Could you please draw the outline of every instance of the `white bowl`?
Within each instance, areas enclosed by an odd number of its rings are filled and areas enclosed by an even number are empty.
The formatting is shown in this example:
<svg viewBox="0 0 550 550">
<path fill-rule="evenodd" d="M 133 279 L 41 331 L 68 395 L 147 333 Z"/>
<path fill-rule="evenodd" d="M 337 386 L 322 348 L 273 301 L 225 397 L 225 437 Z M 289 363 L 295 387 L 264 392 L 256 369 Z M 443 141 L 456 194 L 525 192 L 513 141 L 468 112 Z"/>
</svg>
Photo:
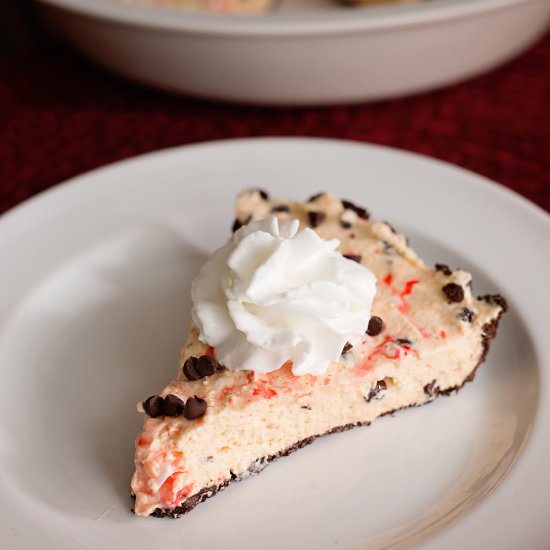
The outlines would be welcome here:
<svg viewBox="0 0 550 550">
<path fill-rule="evenodd" d="M 114 0 L 38 0 L 48 22 L 63 36 L 89 57 L 121 75 L 166 90 L 227 101 L 280 105 L 326 104 L 380 99 L 409 94 L 446 85 L 480 73 L 511 58 L 529 45 L 544 32 L 550 17 L 550 2 L 546 0 L 435 0 L 418 4 L 350 9 L 328 5 L 326 0 L 303 0 L 290 11 L 257 16 L 213 15 L 127 4 Z"/>
</svg>

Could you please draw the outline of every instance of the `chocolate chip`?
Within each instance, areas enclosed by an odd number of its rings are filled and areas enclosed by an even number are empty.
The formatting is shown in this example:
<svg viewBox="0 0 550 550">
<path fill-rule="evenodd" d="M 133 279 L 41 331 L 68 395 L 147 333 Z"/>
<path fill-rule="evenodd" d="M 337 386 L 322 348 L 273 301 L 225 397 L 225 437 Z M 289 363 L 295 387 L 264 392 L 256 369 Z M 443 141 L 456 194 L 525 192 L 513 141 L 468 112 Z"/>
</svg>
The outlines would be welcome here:
<svg viewBox="0 0 550 550">
<path fill-rule="evenodd" d="M 152 395 L 143 402 L 143 408 L 146 414 L 153 418 L 154 418 L 164 415 L 164 399 L 160 396 L 156 395 Z"/>
<path fill-rule="evenodd" d="M 459 285 L 455 283 L 449 283 L 443 287 L 442 290 L 446 296 L 449 302 L 457 302 L 455 303 L 461 302 L 464 298 L 464 292 L 463 288 Z"/>
<path fill-rule="evenodd" d="M 265 190 L 261 189 L 256 189 L 260 196 L 263 200 L 267 200 L 269 199 L 269 195 Z"/>
<path fill-rule="evenodd" d="M 184 411 L 184 417 L 189 420 L 193 420 L 202 417 L 205 413 L 207 408 L 207 404 L 205 400 L 195 396 L 188 399 L 185 404 Z"/>
<path fill-rule="evenodd" d="M 247 224 L 251 221 L 252 217 L 250 214 L 246 219 L 242 221 L 237 218 L 235 220 L 232 226 L 232 229 L 233 233 L 237 231 L 242 226 Z"/>
<path fill-rule="evenodd" d="M 284 212 L 288 213 L 290 212 L 290 208 L 286 205 L 280 204 L 282 205 L 276 205 L 272 207 L 271 212 L 275 213 L 276 212 Z"/>
<path fill-rule="evenodd" d="M 354 261 L 358 263 L 361 263 L 362 256 L 361 255 L 357 255 L 349 254 L 350 255 L 344 254 L 343 256 L 348 259 Z"/>
<path fill-rule="evenodd" d="M 320 192 L 310 197 L 307 201 L 308 203 L 310 202 L 314 202 L 325 194 L 324 192 Z"/>
<path fill-rule="evenodd" d="M 216 372 L 216 367 L 217 361 L 212 357 L 208 355 L 202 355 L 197 362 L 196 370 L 200 377 L 210 376 Z"/>
<path fill-rule="evenodd" d="M 361 207 L 356 206 L 355 204 L 351 202 L 346 200 L 342 200 L 342 204 L 345 209 L 348 209 L 354 211 L 358 216 L 360 218 L 367 220 L 370 216 L 367 210 Z"/>
<path fill-rule="evenodd" d="M 449 276 L 452 274 L 452 270 L 450 269 L 448 265 L 444 264 L 436 263 L 435 266 L 435 270 L 437 271 L 441 271 L 444 275 Z"/>
<path fill-rule="evenodd" d="M 386 390 L 387 388 L 386 382 L 384 380 L 381 380 L 377 381 L 374 387 L 370 389 L 368 396 L 364 398 L 368 404 L 372 399 L 373 399 L 382 391 Z"/>
<path fill-rule="evenodd" d="M 459 312 L 457 316 L 459 320 L 469 323 L 473 321 L 474 316 L 474 312 L 468 308 L 462 308 Z"/>
<path fill-rule="evenodd" d="M 203 355 L 198 358 L 196 357 L 188 357 L 184 363 L 182 370 L 185 376 L 190 380 L 194 381 L 213 374 L 222 371 L 226 368 L 218 362 L 214 357 L 207 355 Z"/>
<path fill-rule="evenodd" d="M 413 345 L 413 342 L 405 338 L 398 338 L 394 341 L 398 344 L 401 345 L 409 345 L 407 346 Z"/>
<path fill-rule="evenodd" d="M 325 219 L 326 218 L 326 214 L 322 212 L 309 211 L 308 215 L 309 221 L 311 226 L 315 228 L 316 227 L 320 225 Z"/>
<path fill-rule="evenodd" d="M 372 316 L 369 321 L 367 331 L 366 329 L 366 334 L 370 336 L 375 336 L 381 333 L 384 327 L 384 324 L 381 318 L 377 316 Z"/>
<path fill-rule="evenodd" d="M 301 406 L 302 409 L 311 410 L 311 406 L 307 405 L 305 405 Z"/>
<path fill-rule="evenodd" d="M 434 398 L 438 395 L 440 391 L 438 386 L 436 384 L 436 380 L 433 380 L 433 381 L 423 387 L 425 394 L 426 394 L 431 397 Z"/>
<path fill-rule="evenodd" d="M 342 351 L 342 354 L 344 354 L 351 350 L 353 347 L 353 346 L 348 340 L 345 345 Z"/>
<path fill-rule="evenodd" d="M 389 222 L 385 221 L 382 223 L 384 223 L 388 226 L 392 233 L 396 234 L 397 236 L 398 232 L 396 230 Z"/>
<path fill-rule="evenodd" d="M 199 358 L 190 356 L 185 361 L 182 369 L 184 374 L 188 379 L 192 381 L 202 378 L 197 369 L 198 359 Z"/>
<path fill-rule="evenodd" d="M 173 417 L 180 416 L 183 412 L 185 404 L 180 398 L 172 394 L 170 394 L 165 397 L 164 402 L 164 415 Z"/>
<path fill-rule="evenodd" d="M 342 220 L 340 220 L 339 223 L 342 228 L 346 229 L 350 229 L 352 226 L 353 225 L 349 222 Z"/>
</svg>

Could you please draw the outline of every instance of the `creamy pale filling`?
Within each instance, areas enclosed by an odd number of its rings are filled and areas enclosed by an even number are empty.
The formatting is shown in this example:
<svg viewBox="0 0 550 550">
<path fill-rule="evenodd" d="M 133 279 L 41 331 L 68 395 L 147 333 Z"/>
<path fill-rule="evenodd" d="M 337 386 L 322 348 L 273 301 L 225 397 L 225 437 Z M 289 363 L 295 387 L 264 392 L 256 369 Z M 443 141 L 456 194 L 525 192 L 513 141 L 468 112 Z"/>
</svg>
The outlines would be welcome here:
<svg viewBox="0 0 550 550">
<path fill-rule="evenodd" d="M 347 424 L 366 423 L 387 412 L 432 400 L 435 386 L 441 391 L 461 385 L 477 365 L 483 353 L 483 327 L 500 315 L 501 308 L 473 298 L 469 284 L 471 275 L 461 270 L 448 274 L 428 268 L 407 245 L 404 237 L 395 233 L 386 223 L 362 219 L 331 195 L 325 195 L 308 204 L 265 200 L 255 191 L 239 197 L 237 212 L 239 219 L 259 219 L 272 215 L 271 208 L 285 204 L 291 212 L 276 214 L 282 218 L 297 218 L 306 226 L 310 212 L 322 212 L 327 216 L 316 229 L 323 238 L 340 238 L 342 254 L 357 255 L 378 277 L 378 292 L 373 305 L 373 314 L 383 319 L 385 328 L 378 336 L 366 336 L 321 376 L 293 376 L 288 364 L 269 374 L 261 375 L 248 371 L 226 371 L 197 381 L 188 381 L 180 370 L 179 379 L 171 382 L 161 395 L 175 394 L 185 400 L 195 394 L 208 402 L 207 414 L 198 420 L 187 420 L 183 417 L 147 418 L 136 442 L 136 472 L 132 480 L 132 489 L 136 497 L 135 513 L 146 516 L 158 508 L 173 508 L 205 487 L 217 486 L 233 477 L 244 476 L 251 463 L 260 458 L 278 454 L 302 440 Z M 207 353 L 215 355 L 215 350 L 198 341 L 196 328 L 192 327 L 180 361 Z M 451 304 L 441 289 L 448 283 L 458 283 L 464 290 L 464 300 Z"/>
</svg>

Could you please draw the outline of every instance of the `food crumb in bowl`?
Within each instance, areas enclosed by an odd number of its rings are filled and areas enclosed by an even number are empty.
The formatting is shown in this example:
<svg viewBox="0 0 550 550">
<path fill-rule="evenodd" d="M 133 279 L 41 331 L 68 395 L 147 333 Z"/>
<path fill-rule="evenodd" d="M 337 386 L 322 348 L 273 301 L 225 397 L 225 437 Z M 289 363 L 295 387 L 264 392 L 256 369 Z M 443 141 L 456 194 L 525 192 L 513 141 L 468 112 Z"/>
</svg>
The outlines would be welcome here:
<svg viewBox="0 0 550 550">
<path fill-rule="evenodd" d="M 192 11 L 201 11 L 217 13 L 254 14 L 263 13 L 272 10 L 277 3 L 276 0 L 120 0 L 126 3 L 145 5 L 153 7 L 158 7 L 179 8 Z"/>
<path fill-rule="evenodd" d="M 274 10 L 282 4 L 287 5 L 292 3 L 296 0 L 118 0 L 127 3 L 145 5 L 153 7 L 159 7 L 178 8 L 193 11 L 200 11 L 204 12 L 249 15 L 264 13 Z M 329 3 L 338 4 L 349 7 L 358 6 L 364 6 L 393 3 L 406 4 L 417 3 L 424 0 L 329 0 Z"/>
</svg>

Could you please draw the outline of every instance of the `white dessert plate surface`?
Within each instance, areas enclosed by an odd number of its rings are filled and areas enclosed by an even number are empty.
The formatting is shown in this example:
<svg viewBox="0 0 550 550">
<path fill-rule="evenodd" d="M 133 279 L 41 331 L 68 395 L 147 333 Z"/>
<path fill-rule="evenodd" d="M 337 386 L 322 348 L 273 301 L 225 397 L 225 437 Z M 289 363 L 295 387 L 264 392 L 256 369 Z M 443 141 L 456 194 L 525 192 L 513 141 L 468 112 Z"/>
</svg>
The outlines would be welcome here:
<svg viewBox="0 0 550 550">
<path fill-rule="evenodd" d="M 40 195 L 0 217 L 0 537 L 3 549 L 153 549 L 407 548 L 416 545 L 424 549 L 500 548 L 548 549 L 550 497 L 549 378 L 550 339 L 547 335 L 550 217 L 523 198 L 479 176 L 441 162 L 386 148 L 339 141 L 280 138 L 221 142 L 162 151 L 95 170 Z M 287 458 L 276 461 L 259 476 L 235 484 L 178 520 L 134 517 L 128 483 L 133 469 L 133 441 L 143 421 L 134 404 L 161 389 L 176 374 L 179 349 L 189 324 L 190 282 L 207 255 L 227 240 L 233 218 L 234 196 L 242 190 L 257 185 L 273 194 L 302 200 L 323 189 L 368 207 L 374 217 L 388 220 L 404 233 L 428 263 L 443 262 L 473 271 L 475 292 L 500 292 L 511 304 L 488 358 L 473 381 L 457 394 L 377 420 L 370 426 L 323 438 Z"/>
</svg>

